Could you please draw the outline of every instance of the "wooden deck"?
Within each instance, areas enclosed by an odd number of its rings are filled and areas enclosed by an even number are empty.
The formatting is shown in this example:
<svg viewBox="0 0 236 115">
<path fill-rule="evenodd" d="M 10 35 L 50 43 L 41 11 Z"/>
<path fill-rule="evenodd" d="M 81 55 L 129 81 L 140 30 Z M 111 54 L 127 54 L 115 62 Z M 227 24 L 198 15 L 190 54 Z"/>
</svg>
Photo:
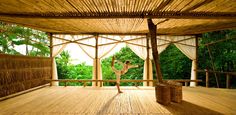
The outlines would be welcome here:
<svg viewBox="0 0 236 115">
<path fill-rule="evenodd" d="M 155 102 L 155 92 L 153 87 L 124 87 L 120 88 L 125 92 L 121 94 L 117 94 L 117 90 L 113 87 L 96 88 L 86 87 L 87 88 L 79 87 L 46 87 L 41 89 L 40 89 L 9 99 L 0 102 L 0 115 L 22 114 L 26 115 L 39 114 L 53 114 L 57 115 L 68 114 L 129 114 L 196 114 L 200 115 L 211 114 L 236 114 L 236 90 L 228 89 L 205 88 L 199 87 L 193 88 L 187 87 L 183 87 L 183 94 L 184 100 L 181 104 L 173 103 L 168 106 L 163 106 Z"/>
</svg>

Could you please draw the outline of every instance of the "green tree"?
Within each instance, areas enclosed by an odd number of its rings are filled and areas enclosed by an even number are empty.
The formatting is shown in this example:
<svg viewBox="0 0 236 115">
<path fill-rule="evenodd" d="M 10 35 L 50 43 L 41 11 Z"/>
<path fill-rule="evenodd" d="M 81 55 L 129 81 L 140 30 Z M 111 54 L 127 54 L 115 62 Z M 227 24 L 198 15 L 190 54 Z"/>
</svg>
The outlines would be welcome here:
<svg viewBox="0 0 236 115">
<path fill-rule="evenodd" d="M 164 79 L 190 79 L 191 71 L 191 60 L 186 56 L 177 48 L 176 49 L 175 45 L 170 45 L 170 46 L 166 48 L 167 49 L 160 54 L 160 59 L 161 69 L 163 76 Z"/>
<path fill-rule="evenodd" d="M 236 30 L 222 30 L 224 31 L 207 32 L 209 33 L 202 34 L 202 39 L 199 40 L 200 44 L 199 47 L 199 65 L 198 65 L 200 69 L 206 69 L 213 70 L 212 62 L 213 62 L 215 70 L 218 71 L 226 71 L 231 72 L 236 71 L 236 46 L 235 48 L 236 40 Z M 226 78 L 224 74 L 217 74 L 219 81 L 220 87 L 225 87 L 226 79 L 224 78 Z M 216 80 L 213 74 L 210 74 L 210 85 L 215 87 L 216 85 Z M 207 47 L 205 44 L 214 42 L 218 40 L 222 40 L 223 39 L 228 39 L 228 40 L 212 44 Z M 205 76 L 204 74 L 200 74 L 199 77 L 205 81 Z M 212 56 L 212 61 L 211 58 L 210 59 L 208 48 L 210 49 L 210 53 Z M 235 80 L 235 78 L 231 78 L 234 79 L 230 81 L 235 81 Z M 235 82 L 234 85 L 236 84 Z"/>
<path fill-rule="evenodd" d="M 28 28 L 19 26 L 17 25 L 9 24 L 1 22 L 0 23 L 0 31 L 1 29 L 0 38 L 0 51 L 1 53 L 14 54 L 20 54 L 15 48 L 16 45 L 21 45 L 25 46 L 26 54 L 26 55 L 37 56 L 49 56 L 49 49 L 47 46 L 49 43 L 46 33 Z M 29 50 L 29 46 L 33 47 L 32 48 L 32 50 Z"/>
<path fill-rule="evenodd" d="M 57 57 L 56 58 L 57 65 L 58 77 L 60 79 L 75 79 L 73 80 L 82 79 L 92 79 L 92 71 L 93 67 L 91 66 L 89 66 L 84 63 L 79 64 L 75 65 L 74 65 L 70 63 L 71 59 L 71 58 L 68 51 L 64 51 Z M 68 83 L 68 85 L 75 86 L 80 86 L 84 84 L 80 83 Z M 91 86 L 92 83 L 88 83 L 87 85 Z M 64 83 L 60 83 L 59 85 L 64 85 Z"/>
</svg>

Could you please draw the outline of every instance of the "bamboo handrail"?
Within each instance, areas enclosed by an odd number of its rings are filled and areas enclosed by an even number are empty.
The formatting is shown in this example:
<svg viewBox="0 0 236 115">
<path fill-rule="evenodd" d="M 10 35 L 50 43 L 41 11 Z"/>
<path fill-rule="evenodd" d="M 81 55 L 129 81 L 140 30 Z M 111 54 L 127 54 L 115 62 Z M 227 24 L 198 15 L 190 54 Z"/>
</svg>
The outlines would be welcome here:
<svg viewBox="0 0 236 115">
<path fill-rule="evenodd" d="M 230 72 L 216 71 L 208 70 L 209 73 L 214 73 L 223 74 L 227 74 L 236 75 L 236 72 Z M 194 71 L 201 72 L 205 73 L 207 71 L 205 70 L 196 70 Z"/>
<path fill-rule="evenodd" d="M 206 46 L 212 45 L 217 43 L 229 40 L 236 39 L 236 37 L 232 38 L 229 38 L 218 40 L 217 41 L 204 44 Z"/>
<path fill-rule="evenodd" d="M 115 83 L 117 81 L 115 80 L 93 80 L 85 79 L 81 80 L 71 79 L 56 79 L 58 80 L 50 79 L 46 79 L 46 81 L 55 82 L 63 82 L 65 83 L 64 86 L 67 86 L 67 82 L 80 82 L 84 84 L 83 86 L 85 87 L 87 84 L 85 83 L 90 82 L 101 82 L 99 83 L 106 82 L 111 82 Z M 180 82 L 185 82 L 185 84 L 188 82 L 202 82 L 202 80 L 197 80 L 181 79 L 164 79 L 164 81 L 171 80 L 171 81 Z M 158 81 L 154 80 L 120 80 L 120 82 L 132 82 L 136 83 L 143 82 L 151 82 L 155 83 Z"/>
<path fill-rule="evenodd" d="M 195 70 L 193 71 L 202 72 L 206 74 L 206 78 L 205 83 L 206 81 L 206 87 L 209 87 L 209 73 L 220 74 L 226 74 L 226 88 L 230 88 L 230 80 L 231 76 L 236 75 L 236 72 L 228 72 L 214 71 L 206 69 L 204 70 Z"/>
</svg>

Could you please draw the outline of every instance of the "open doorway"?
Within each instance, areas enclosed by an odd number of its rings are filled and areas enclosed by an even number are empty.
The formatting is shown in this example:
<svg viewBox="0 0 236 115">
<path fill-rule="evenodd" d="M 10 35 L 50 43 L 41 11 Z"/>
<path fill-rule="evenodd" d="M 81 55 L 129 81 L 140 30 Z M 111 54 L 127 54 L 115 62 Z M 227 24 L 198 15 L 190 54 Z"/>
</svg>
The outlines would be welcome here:
<svg viewBox="0 0 236 115">
<path fill-rule="evenodd" d="M 144 64 L 144 60 L 143 60 L 136 55 L 129 47 L 125 46 L 120 49 L 120 51 L 116 52 L 113 56 L 115 56 L 117 61 L 118 60 L 121 61 L 123 63 L 125 63 L 125 61 L 130 61 L 132 65 L 137 65 L 140 67 L 136 68 L 129 69 L 127 73 L 121 76 L 121 80 L 143 80 L 143 73 L 144 67 L 143 69 Z M 114 72 L 112 71 L 111 66 L 112 56 L 109 57 L 105 58 L 102 61 L 102 69 L 103 79 L 106 80 L 115 80 L 116 78 L 116 76 Z M 121 82 L 120 86 L 134 86 L 135 84 L 136 83 L 130 82 Z M 104 86 L 115 86 L 115 83 L 111 82 L 106 82 L 105 81 Z M 122 65 L 118 63 L 116 63 L 115 66 L 118 70 L 122 69 Z M 143 83 L 139 83 L 136 85 L 143 85 Z"/>
<path fill-rule="evenodd" d="M 79 47 L 77 44 L 71 43 L 72 44 L 68 44 L 61 54 L 56 57 L 57 69 L 58 75 L 58 79 L 68 79 L 75 80 L 92 79 L 93 60 L 86 55 Z M 84 84 L 80 82 L 68 82 L 67 85 L 70 86 L 83 86 Z M 60 86 L 64 86 L 66 84 L 62 82 L 59 83 Z M 92 84 L 90 81 L 86 84 L 89 86 L 93 85 Z"/>
</svg>

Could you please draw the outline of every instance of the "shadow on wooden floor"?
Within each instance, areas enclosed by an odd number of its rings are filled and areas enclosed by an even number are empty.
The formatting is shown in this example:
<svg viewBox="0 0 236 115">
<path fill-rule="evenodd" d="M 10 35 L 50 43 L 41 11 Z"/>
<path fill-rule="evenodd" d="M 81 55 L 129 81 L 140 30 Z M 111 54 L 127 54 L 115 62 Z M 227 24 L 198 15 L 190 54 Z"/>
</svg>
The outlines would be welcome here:
<svg viewBox="0 0 236 115">
<path fill-rule="evenodd" d="M 106 104 L 101 107 L 100 111 L 98 111 L 97 115 L 101 115 L 105 113 L 106 113 L 107 109 L 108 109 L 112 102 L 119 94 L 118 92 L 117 94 L 112 97 L 112 98 L 108 100 Z"/>
<path fill-rule="evenodd" d="M 215 115 L 223 115 L 223 114 L 213 110 L 207 109 L 209 108 L 202 107 L 198 105 L 196 105 L 186 101 L 182 101 L 182 103 L 171 103 L 171 104 L 167 106 L 163 106 L 167 109 L 173 114 L 177 114 L 177 115 L 179 114 L 183 115 L 181 114 L 192 115 L 194 114 L 199 115 L 210 115 L 208 114 Z"/>
</svg>

